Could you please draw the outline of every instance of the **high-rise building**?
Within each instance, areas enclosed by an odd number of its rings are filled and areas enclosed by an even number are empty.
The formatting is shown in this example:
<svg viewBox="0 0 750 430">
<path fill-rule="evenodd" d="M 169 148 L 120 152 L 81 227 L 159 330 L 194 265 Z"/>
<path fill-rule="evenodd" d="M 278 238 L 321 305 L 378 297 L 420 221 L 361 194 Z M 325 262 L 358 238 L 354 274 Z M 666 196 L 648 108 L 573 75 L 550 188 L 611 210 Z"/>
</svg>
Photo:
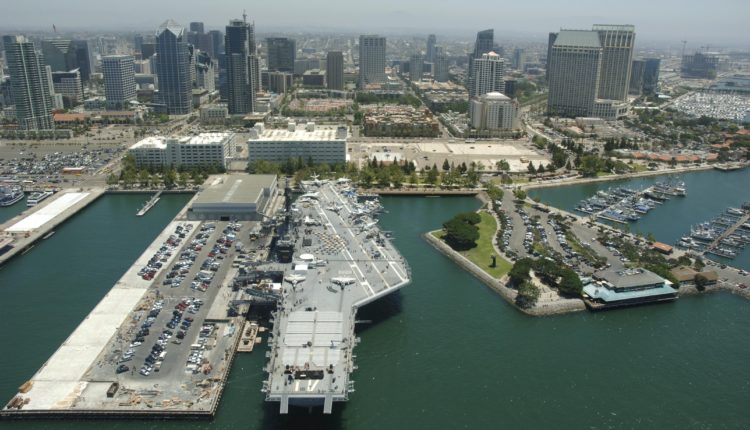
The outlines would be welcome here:
<svg viewBox="0 0 750 430">
<path fill-rule="evenodd" d="M 655 95 L 658 91 L 659 74 L 660 66 L 660 59 L 656 58 L 646 58 L 645 62 L 643 80 L 643 95 Z"/>
<path fill-rule="evenodd" d="M 719 60 L 717 55 L 709 53 L 703 53 L 697 52 L 691 55 L 690 54 L 686 55 L 682 58 L 681 71 L 681 77 L 686 78 L 711 79 L 716 79 Z"/>
<path fill-rule="evenodd" d="M 150 59 L 156 52 L 156 43 L 147 42 L 143 42 L 141 45 L 141 58 L 144 59 Z"/>
<path fill-rule="evenodd" d="M 598 91 L 598 99 L 626 101 L 630 80 L 635 33 L 633 25 L 594 25 L 592 30 L 598 33 L 602 49 L 601 67 Z"/>
<path fill-rule="evenodd" d="M 134 57 L 127 55 L 114 55 L 102 57 L 102 68 L 107 106 L 110 109 L 122 109 L 127 107 L 127 103 L 136 99 L 136 89 L 135 76 Z"/>
<path fill-rule="evenodd" d="M 467 79 L 466 85 L 471 94 L 471 88 L 475 87 L 475 75 L 474 66 L 475 60 L 481 58 L 483 54 L 491 52 L 494 45 L 494 29 L 487 29 L 477 33 L 474 50 L 469 57 Z"/>
<path fill-rule="evenodd" d="M 433 75 L 435 80 L 439 82 L 445 82 L 449 81 L 449 72 L 447 56 L 445 54 L 443 47 L 437 45 L 435 48 L 433 66 Z"/>
<path fill-rule="evenodd" d="M 427 39 L 426 50 L 425 57 L 427 62 L 435 62 L 435 55 L 436 37 L 434 34 L 430 34 Z"/>
<path fill-rule="evenodd" d="M 482 54 L 488 53 L 493 50 L 494 44 L 494 29 L 488 29 L 478 32 L 477 35 L 475 45 L 473 53 L 472 58 L 481 58 Z"/>
<path fill-rule="evenodd" d="M 386 38 L 376 35 L 360 35 L 359 42 L 359 87 L 364 88 L 367 84 L 376 83 L 385 83 L 387 79 L 385 72 Z"/>
<path fill-rule="evenodd" d="M 165 107 L 168 114 L 175 115 L 189 114 L 192 110 L 192 96 L 191 67 L 190 53 L 187 42 L 184 28 L 172 20 L 167 20 L 158 29 L 156 35 L 157 73 L 159 89 L 158 94 L 158 100 Z"/>
<path fill-rule="evenodd" d="M 413 54 L 410 58 L 409 64 L 410 78 L 411 82 L 417 82 L 421 81 L 424 63 L 423 57 L 419 54 Z"/>
<path fill-rule="evenodd" d="M 65 72 L 52 72 L 52 79 L 54 92 L 61 95 L 63 99 L 63 104 L 65 108 L 71 108 L 79 104 L 83 99 L 83 93 L 81 77 L 78 69 Z"/>
<path fill-rule="evenodd" d="M 221 31 L 217 30 L 212 30 L 208 32 L 209 40 L 209 48 L 207 51 L 212 58 L 218 59 L 220 55 L 224 52 L 224 36 Z"/>
<path fill-rule="evenodd" d="M 296 41 L 293 39 L 278 37 L 266 38 L 267 52 L 267 65 L 269 71 L 273 71 L 294 72 L 294 65 L 296 57 Z"/>
<path fill-rule="evenodd" d="M 189 25 L 189 31 L 194 33 L 203 34 L 204 32 L 204 23 L 202 22 L 190 22 Z"/>
<path fill-rule="evenodd" d="M 508 97 L 499 92 L 490 92 L 472 100 L 470 104 L 470 123 L 472 127 L 477 130 L 509 130 L 516 128 L 517 118 L 517 108 L 513 101 Z"/>
<path fill-rule="evenodd" d="M 87 40 L 48 39 L 42 41 L 42 51 L 44 55 L 45 61 L 51 68 L 53 72 L 65 72 L 79 68 L 83 82 L 89 80 L 91 72 L 91 62 L 90 53 Z"/>
<path fill-rule="evenodd" d="M 568 116 L 588 116 L 592 114 L 597 95 L 602 56 L 601 42 L 598 33 L 592 31 L 574 30 L 561 30 L 556 36 L 550 51 L 550 56 L 548 60 L 549 87 L 548 102 L 548 112 L 553 115 Z"/>
<path fill-rule="evenodd" d="M 630 82 L 629 89 L 629 94 L 637 96 L 641 95 L 643 91 L 644 78 L 645 66 L 645 60 L 635 59 L 632 61 Z"/>
<path fill-rule="evenodd" d="M 489 52 L 474 60 L 474 66 L 473 71 L 474 75 L 471 81 L 472 85 L 469 89 L 469 94 L 470 98 L 476 97 L 491 92 L 504 92 L 504 74 L 505 69 L 504 60 L 500 56 L 493 52 Z"/>
<path fill-rule="evenodd" d="M 344 90 L 344 68 L 343 53 L 340 51 L 329 51 L 327 54 L 326 68 L 327 82 L 327 88 L 334 90 Z"/>
<path fill-rule="evenodd" d="M 255 105 L 255 96 L 257 88 L 254 84 L 253 69 L 251 62 L 254 46 L 250 45 L 253 26 L 242 20 L 230 20 L 225 33 L 225 52 L 228 108 L 230 114 L 246 114 L 254 111 Z"/>
<path fill-rule="evenodd" d="M 76 61 L 75 68 L 79 70 L 82 81 L 88 81 L 90 78 L 93 71 L 91 52 L 89 48 L 89 44 L 87 40 L 73 40 L 73 45 Z"/>
<path fill-rule="evenodd" d="M 632 58 L 635 35 L 633 25 L 594 25 L 592 31 L 576 30 L 562 30 L 558 33 L 550 33 L 551 44 L 548 48 L 547 70 L 549 87 L 548 112 L 553 115 L 570 116 L 594 116 L 606 119 L 615 119 L 627 114 L 627 97 L 632 69 Z"/>
<path fill-rule="evenodd" d="M 516 48 L 513 53 L 512 66 L 515 70 L 523 71 L 526 61 L 526 54 L 524 48 Z"/>
<path fill-rule="evenodd" d="M 54 128 L 51 112 L 53 106 L 52 93 L 42 53 L 36 51 L 33 42 L 28 41 L 22 36 L 4 36 L 5 57 L 11 78 L 11 87 L 16 110 L 16 117 L 20 128 L 26 130 L 41 130 Z"/>
</svg>

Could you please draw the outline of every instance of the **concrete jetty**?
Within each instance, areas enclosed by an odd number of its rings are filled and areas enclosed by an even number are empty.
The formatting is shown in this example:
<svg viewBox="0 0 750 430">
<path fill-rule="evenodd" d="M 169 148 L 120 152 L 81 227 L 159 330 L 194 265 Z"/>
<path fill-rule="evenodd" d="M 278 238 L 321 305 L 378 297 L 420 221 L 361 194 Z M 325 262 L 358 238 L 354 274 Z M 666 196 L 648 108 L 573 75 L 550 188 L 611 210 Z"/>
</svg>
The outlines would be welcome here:
<svg viewBox="0 0 750 430">
<path fill-rule="evenodd" d="M 105 188 L 76 188 L 63 190 L 28 210 L 0 225 L 0 265 L 4 264 L 9 259 L 33 247 L 34 243 L 40 239 L 51 235 L 56 227 L 102 196 L 105 192 Z"/>
</svg>

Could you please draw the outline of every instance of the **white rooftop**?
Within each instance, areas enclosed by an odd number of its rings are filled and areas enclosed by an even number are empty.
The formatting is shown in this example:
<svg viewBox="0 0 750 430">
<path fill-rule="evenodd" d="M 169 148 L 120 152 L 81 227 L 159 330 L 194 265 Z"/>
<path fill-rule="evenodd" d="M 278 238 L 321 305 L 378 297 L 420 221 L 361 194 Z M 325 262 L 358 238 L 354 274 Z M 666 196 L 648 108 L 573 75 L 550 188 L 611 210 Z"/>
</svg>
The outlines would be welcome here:
<svg viewBox="0 0 750 430">
<path fill-rule="evenodd" d="M 190 145 L 203 145 L 220 143 L 231 137 L 231 133 L 223 133 L 216 132 L 212 133 L 203 133 L 193 136 L 188 136 L 168 138 L 161 136 L 153 136 L 145 138 L 131 146 L 131 149 L 142 148 L 148 148 L 165 149 L 168 141 L 176 141 L 181 144 Z"/>
<path fill-rule="evenodd" d="M 258 133 L 257 137 L 252 137 L 248 140 L 255 141 L 325 141 L 344 140 L 336 138 L 336 129 L 332 128 L 328 129 L 324 128 L 317 128 L 312 131 L 307 131 L 303 128 L 297 128 L 293 131 L 289 131 L 288 129 L 265 129 L 262 133 Z"/>
<path fill-rule="evenodd" d="M 7 232 L 30 232 L 35 230 L 47 223 L 89 195 L 91 193 L 85 192 L 70 192 L 66 193 L 62 193 L 52 202 L 14 224 L 6 229 Z"/>
</svg>

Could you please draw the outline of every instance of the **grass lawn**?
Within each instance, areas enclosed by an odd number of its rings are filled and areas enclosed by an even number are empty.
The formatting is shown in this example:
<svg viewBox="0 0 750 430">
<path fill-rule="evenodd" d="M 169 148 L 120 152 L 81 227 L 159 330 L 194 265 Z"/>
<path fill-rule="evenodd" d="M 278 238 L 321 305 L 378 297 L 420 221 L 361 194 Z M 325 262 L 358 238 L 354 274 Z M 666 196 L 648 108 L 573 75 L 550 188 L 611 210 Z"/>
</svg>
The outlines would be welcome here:
<svg viewBox="0 0 750 430">
<path fill-rule="evenodd" d="M 476 243 L 476 247 L 461 253 L 478 266 L 494 277 L 499 278 L 508 273 L 513 265 L 495 253 L 492 243 L 497 231 L 497 223 L 492 215 L 484 211 L 480 212 L 481 220 L 480 224 L 478 224 L 480 236 Z M 496 267 L 492 268 L 490 266 L 491 260 L 490 255 L 497 255 Z"/>
</svg>

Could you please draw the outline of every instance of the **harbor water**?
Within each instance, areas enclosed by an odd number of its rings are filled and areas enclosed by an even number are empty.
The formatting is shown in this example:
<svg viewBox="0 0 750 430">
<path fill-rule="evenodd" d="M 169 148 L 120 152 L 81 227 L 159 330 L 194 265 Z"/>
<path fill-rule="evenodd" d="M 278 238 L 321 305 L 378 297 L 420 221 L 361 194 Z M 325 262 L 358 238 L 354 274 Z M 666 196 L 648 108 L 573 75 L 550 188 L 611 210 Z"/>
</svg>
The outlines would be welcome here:
<svg viewBox="0 0 750 430">
<path fill-rule="evenodd" d="M 385 197 L 381 227 L 394 232 L 396 245 L 412 266 L 414 282 L 409 287 L 362 309 L 358 315 L 361 343 L 356 349 L 355 391 L 347 404 L 335 404 L 331 417 L 296 409 L 288 416 L 278 416 L 278 404 L 265 404 L 260 390 L 265 347 L 237 356 L 216 418 L 209 421 L 94 421 L 72 420 L 1 421 L 0 428 L 7 429 L 343 429 L 628 428 L 745 429 L 750 418 L 747 401 L 750 396 L 750 302 L 728 294 L 683 298 L 674 303 L 594 314 L 586 312 L 556 317 L 535 318 L 523 315 L 421 239 L 421 233 L 438 227 L 455 213 L 479 208 L 479 202 L 472 198 L 423 198 Z M 145 217 L 134 216 L 145 196 L 106 195 L 56 230 L 56 234 L 22 257 L 14 259 L 0 271 L 0 309 L 7 322 L 0 335 L 3 353 L 0 357 L 0 398 L 5 402 L 38 369 L 187 200 L 187 196 L 166 195 Z"/>
<path fill-rule="evenodd" d="M 25 210 L 30 209 L 26 205 L 26 200 L 29 195 L 25 195 L 24 198 L 10 206 L 0 207 L 0 224 L 4 223 L 10 219 L 18 215 Z"/>
<path fill-rule="evenodd" d="M 581 215 L 587 215 L 574 210 L 581 200 L 595 195 L 597 191 L 620 187 L 641 190 L 659 181 L 677 178 L 685 183 L 687 195 L 683 197 L 673 197 L 641 217 L 638 221 L 627 224 L 611 223 L 615 227 L 628 229 L 632 232 L 645 235 L 652 233 L 657 240 L 674 246 L 681 237 L 690 235 L 690 227 L 717 217 L 729 207 L 739 208 L 745 202 L 750 201 L 750 168 L 729 172 L 710 170 L 672 176 L 656 176 L 624 180 L 600 182 L 567 186 L 534 189 L 529 192 L 530 197 L 539 198 L 541 202 Z M 710 257 L 715 260 L 738 267 L 750 270 L 750 247 L 747 247 L 732 260 L 714 256 Z"/>
</svg>

